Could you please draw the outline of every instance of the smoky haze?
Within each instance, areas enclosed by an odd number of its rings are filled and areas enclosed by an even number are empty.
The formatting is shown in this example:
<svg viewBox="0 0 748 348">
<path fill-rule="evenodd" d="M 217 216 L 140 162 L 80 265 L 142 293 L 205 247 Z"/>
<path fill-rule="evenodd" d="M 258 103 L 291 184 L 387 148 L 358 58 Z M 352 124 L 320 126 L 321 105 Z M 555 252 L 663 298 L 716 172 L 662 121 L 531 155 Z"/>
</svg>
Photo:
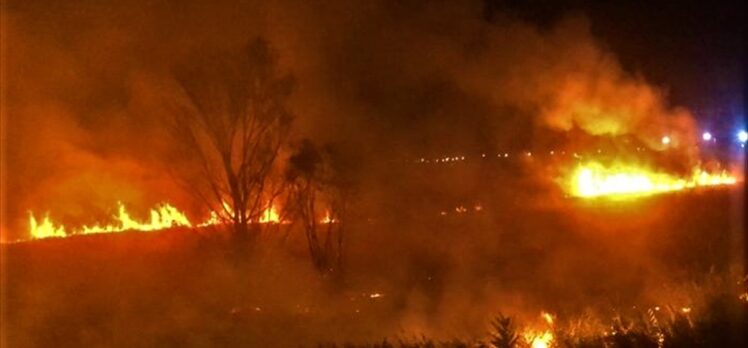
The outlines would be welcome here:
<svg viewBox="0 0 748 348">
<path fill-rule="evenodd" d="M 225 318 L 198 309 L 217 303 L 224 314 L 236 308 L 273 307 L 289 313 L 305 302 L 320 310 L 316 327 L 298 335 L 272 331 L 270 341 L 367 339 L 399 334 L 481 335 L 487 319 L 499 309 L 534 316 L 542 309 L 579 314 L 592 307 L 655 301 L 664 296 L 688 296 L 682 291 L 660 285 L 689 278 L 678 266 L 686 263 L 696 271 L 725 270 L 736 254 L 719 248 L 730 236 L 716 233 L 706 244 L 693 230 L 712 224 L 710 230 L 735 232 L 741 214 L 739 208 L 690 216 L 684 212 L 700 205 L 682 196 L 599 210 L 566 198 L 557 184 L 558 167 L 569 163 L 514 159 L 505 166 L 478 163 L 437 170 L 412 165 L 417 157 L 526 151 L 550 142 L 564 149 L 587 145 L 583 139 L 628 139 L 659 152 L 663 133 L 670 135 L 678 168 L 689 168 L 697 162 L 695 123 L 688 110 L 668 104 L 666 92 L 637 72 L 623 70 L 616 57 L 590 30 L 592 20 L 583 13 L 569 13 L 542 27 L 499 10 L 488 20 L 479 1 L 333 1 L 320 4 L 307 1 L 145 1 L 122 5 L 88 1 L 7 1 L 2 16 L 4 28 L 4 163 L 2 239 L 27 239 L 28 212 L 47 213 L 56 221 L 77 226 L 108 220 L 119 200 L 140 215 L 159 202 L 170 201 L 197 221 L 208 215 L 176 179 L 174 149 L 161 123 L 182 97 L 172 72 L 204 53 L 235 50 L 262 36 L 278 54 L 280 69 L 293 75 L 297 84 L 288 105 L 294 115 L 293 144 L 305 138 L 344 149 L 356 162 L 350 178 L 358 184 L 345 260 L 350 293 L 331 295 L 305 261 L 304 246 L 295 245 L 288 254 L 261 254 L 248 272 L 257 277 L 244 284 L 234 269 L 206 254 L 204 264 L 188 255 L 191 246 L 175 245 L 175 259 L 152 261 L 159 266 L 135 277 L 130 286 L 108 274 L 102 280 L 115 288 L 89 300 L 109 303 L 123 295 L 115 317 L 140 323 L 140 302 L 164 310 L 148 312 L 145 322 L 173 314 L 178 330 L 198 324 L 206 316 L 226 326 Z M 62 303 L 71 294 L 60 293 L 40 302 L 30 296 L 15 323 L 20 335 L 34 336 L 37 317 L 51 317 L 44 304 Z M 361 303 L 349 299 L 381 292 L 383 307 L 343 331 L 340 316 L 359 312 Z M 94 264 L 105 258 L 124 269 L 134 242 L 107 255 L 82 258 Z M 50 243 L 55 267 L 89 267 L 86 261 L 72 261 Z M 737 198 L 710 193 L 699 196 L 715 205 L 732 205 Z M 179 278 L 193 294 L 164 284 L 159 271 Z M 468 222 L 452 218 L 455 207 L 464 206 L 475 219 Z M 122 336 L 121 346 L 153 343 Z M 86 283 L 90 278 L 83 276 L 59 281 Z M 687 208 L 678 213 L 666 209 L 673 203 Z M 34 282 L 37 293 L 54 292 Z M 26 253 L 43 265 L 46 258 Z M 178 291 L 175 302 L 161 303 Z M 216 285 L 208 291 L 199 291 L 204 284 Z"/>
<path fill-rule="evenodd" d="M 169 149 L 157 121 L 177 94 L 171 74 L 175 65 L 188 63 L 196 53 L 236 48 L 261 35 L 277 49 L 283 68 L 297 77 L 298 85 L 291 106 L 296 116 L 296 135 L 346 145 L 371 164 L 391 155 L 403 159 L 454 152 L 531 148 L 540 127 L 564 131 L 576 129 L 595 135 L 632 135 L 657 150 L 661 135 L 667 131 L 684 151 L 692 151 L 687 139 L 694 139 L 693 121 L 686 110 L 669 107 L 660 89 L 647 84 L 644 77 L 623 71 L 612 52 L 604 50 L 590 32 L 590 20 L 580 13 L 569 14 L 549 27 L 541 28 L 500 12 L 487 22 L 480 2 L 370 2 L 366 4 L 332 3 L 317 6 L 295 1 L 267 3 L 146 2 L 127 5 L 106 5 L 85 1 L 63 4 L 41 1 L 8 2 L 3 17 L 7 41 L 6 72 L 7 219 L 2 222 L 5 239 L 23 237 L 26 211 L 49 212 L 60 221 L 77 222 L 93 214 L 109 215 L 115 200 L 141 208 L 165 200 L 193 209 L 194 205 L 172 182 L 164 157 Z"/>
</svg>

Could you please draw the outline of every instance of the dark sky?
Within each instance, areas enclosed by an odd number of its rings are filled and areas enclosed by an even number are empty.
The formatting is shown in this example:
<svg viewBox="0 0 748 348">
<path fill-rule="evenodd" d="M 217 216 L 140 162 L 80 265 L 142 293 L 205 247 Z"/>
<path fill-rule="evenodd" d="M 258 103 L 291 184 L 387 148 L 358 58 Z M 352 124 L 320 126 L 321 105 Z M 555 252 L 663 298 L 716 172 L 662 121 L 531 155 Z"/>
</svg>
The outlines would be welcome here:
<svg viewBox="0 0 748 348">
<path fill-rule="evenodd" d="M 588 15 L 591 19 L 593 33 L 616 54 L 625 68 L 631 72 L 643 74 L 649 82 L 668 87 L 672 102 L 692 108 L 700 119 L 710 116 L 700 114 L 699 109 L 722 109 L 726 113 L 738 114 L 742 104 L 745 72 L 742 68 L 745 57 L 745 6 L 743 1 L 617 1 L 567 0 L 556 1 L 528 0 L 520 1 L 486 0 L 486 11 L 488 17 L 497 10 L 509 11 L 524 19 L 541 24 L 551 23 L 569 11 L 579 11 Z"/>
</svg>

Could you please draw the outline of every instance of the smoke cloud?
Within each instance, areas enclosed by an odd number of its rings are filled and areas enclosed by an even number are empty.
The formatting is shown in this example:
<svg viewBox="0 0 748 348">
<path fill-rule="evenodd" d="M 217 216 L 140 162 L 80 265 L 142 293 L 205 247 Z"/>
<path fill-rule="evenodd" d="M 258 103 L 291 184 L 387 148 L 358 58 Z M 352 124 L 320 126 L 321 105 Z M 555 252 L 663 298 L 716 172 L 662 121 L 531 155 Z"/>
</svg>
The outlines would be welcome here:
<svg viewBox="0 0 748 348">
<path fill-rule="evenodd" d="M 298 136 L 347 144 L 369 161 L 386 152 L 405 159 L 421 155 L 500 148 L 530 148 L 538 127 L 564 131 L 578 129 L 593 135 L 632 135 L 656 149 L 662 134 L 670 134 L 679 147 L 688 148 L 693 137 L 693 122 L 686 110 L 668 107 L 661 90 L 646 83 L 645 78 L 624 72 L 611 52 L 604 50 L 590 32 L 589 19 L 574 13 L 545 29 L 506 14 L 485 20 L 480 2 L 371 2 L 365 5 L 342 2 L 318 6 L 296 1 L 236 4 L 225 0 L 211 5 L 195 2 L 106 5 L 83 1 L 65 4 L 44 1 L 10 2 L 3 15 L 8 41 L 6 76 L 7 215 L 2 231 L 10 240 L 24 233 L 25 211 L 50 211 L 58 219 L 74 221 L 113 205 L 115 199 L 138 207 L 163 199 L 191 206 L 169 175 L 162 156 L 169 151 L 158 122 L 174 93 L 171 71 L 175 65 L 186 63 L 197 52 L 239 47 L 258 35 L 267 38 L 277 50 L 285 70 L 295 74 L 299 83 L 293 102 Z"/>
<path fill-rule="evenodd" d="M 669 105 L 664 91 L 637 74 L 625 70 L 592 32 L 589 18 L 574 12 L 549 25 L 539 26 L 502 11 L 487 19 L 479 1 L 334 1 L 321 4 L 305 1 L 145 1 L 125 5 L 86 1 L 9 1 L 2 14 L 7 48 L 4 54 L 4 146 L 7 177 L 3 184 L 3 240 L 26 238 L 28 211 L 49 213 L 54 220 L 77 225 L 107 220 L 119 200 L 141 214 L 160 201 L 170 201 L 193 216 L 205 215 L 174 178 L 172 148 L 160 121 L 179 97 L 172 76 L 173 67 L 189 63 L 195 53 L 235 49 L 258 37 L 266 38 L 277 51 L 282 70 L 293 73 L 298 84 L 289 106 L 295 114 L 294 139 L 308 138 L 344 148 L 357 159 L 360 191 L 347 257 L 351 288 L 384 293 L 385 308 L 345 333 L 314 332 L 314 339 L 370 337 L 402 331 L 444 335 L 480 334 L 487 317 L 496 310 L 543 309 L 577 312 L 591 302 L 614 299 L 626 303 L 659 296 L 650 286 L 673 266 L 656 260 L 662 256 L 708 268 L 679 249 L 684 243 L 724 262 L 718 251 L 686 237 L 690 228 L 683 216 L 666 212 L 660 200 L 620 211 L 613 207 L 597 216 L 576 213 L 585 206 L 565 206 L 548 171 L 522 160 L 505 168 L 477 165 L 434 172 L 403 166 L 405 160 L 455 153 L 530 149 L 554 134 L 634 138 L 657 152 L 662 135 L 670 135 L 684 162 L 694 162 L 694 121 L 687 110 Z M 298 262 L 303 246 L 283 256 L 268 256 L 270 267 L 256 271 L 255 283 L 234 285 L 233 269 L 218 261 L 192 273 L 183 270 L 197 262 L 183 255 L 170 266 L 184 273 L 189 289 L 206 285 L 201 276 L 216 280 L 219 294 L 248 293 L 289 312 L 307 300 L 329 309 L 320 312 L 319 328 L 344 326 L 332 319 L 362 308 L 359 302 L 338 303 L 338 298 L 315 298 L 326 291 L 322 284 L 306 291 L 305 282 L 315 279 L 307 264 Z M 184 294 L 166 310 L 190 328 L 204 313 L 191 313 L 192 295 Z M 465 205 L 476 218 L 466 226 L 456 220 L 429 220 L 443 211 L 452 212 L 457 205 Z M 199 293 L 200 302 L 220 301 L 231 311 L 233 297 Z M 692 226 L 704 226 L 713 218 L 726 222 L 735 216 L 692 217 Z M 678 234 L 645 235 L 637 231 L 678 230 Z M 679 236 L 684 238 L 666 248 L 657 244 Z M 171 290 L 158 287 L 153 292 L 166 298 Z M 291 295 L 279 299 L 277 288 Z M 254 299 L 240 308 L 254 308 Z M 731 230 L 730 224 L 714 228 Z"/>
</svg>

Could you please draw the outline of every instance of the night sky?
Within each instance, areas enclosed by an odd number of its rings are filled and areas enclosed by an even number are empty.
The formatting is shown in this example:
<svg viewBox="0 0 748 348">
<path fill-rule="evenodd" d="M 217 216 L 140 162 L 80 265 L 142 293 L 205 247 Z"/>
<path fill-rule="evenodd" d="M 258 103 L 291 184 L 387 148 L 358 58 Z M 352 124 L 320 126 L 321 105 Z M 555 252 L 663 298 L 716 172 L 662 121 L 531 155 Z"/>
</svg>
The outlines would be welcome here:
<svg viewBox="0 0 748 348">
<path fill-rule="evenodd" d="M 522 18 L 542 25 L 550 23 L 569 12 L 579 11 L 591 17 L 592 32 L 616 54 L 624 67 L 631 72 L 643 74 L 649 82 L 668 88 L 672 102 L 690 107 L 701 121 L 715 117 L 740 118 L 743 110 L 745 72 L 743 68 L 745 59 L 745 1 L 601 1 L 575 0 L 547 1 L 539 0 L 517 1 L 486 0 L 486 11 L 488 19 L 497 10 L 510 11 Z M 722 115 L 715 115 L 710 113 L 718 111 Z"/>
</svg>

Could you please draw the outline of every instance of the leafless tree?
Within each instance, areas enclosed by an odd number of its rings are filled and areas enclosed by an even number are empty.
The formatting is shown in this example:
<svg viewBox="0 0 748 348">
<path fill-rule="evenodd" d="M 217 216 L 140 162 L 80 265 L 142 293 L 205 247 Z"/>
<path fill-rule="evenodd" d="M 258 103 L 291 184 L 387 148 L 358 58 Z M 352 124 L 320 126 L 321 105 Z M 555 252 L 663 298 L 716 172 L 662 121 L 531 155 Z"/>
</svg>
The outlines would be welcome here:
<svg viewBox="0 0 748 348">
<path fill-rule="evenodd" d="M 344 235 L 353 188 L 351 176 L 344 170 L 349 167 L 344 158 L 330 148 L 320 150 L 310 141 L 304 140 L 290 159 L 286 171 L 288 206 L 291 215 L 300 221 L 305 234 L 312 263 L 323 275 L 341 275 L 343 265 Z"/>
<path fill-rule="evenodd" d="M 185 66 L 175 70 L 175 78 L 183 95 L 183 102 L 171 122 L 173 134 L 187 154 L 199 166 L 199 170 L 187 180 L 190 191 L 214 213 L 216 218 L 233 226 L 233 234 L 239 244 L 245 244 L 255 238 L 260 228 L 256 224 L 263 212 L 281 192 L 281 186 L 274 181 L 279 153 L 289 134 L 292 117 L 285 104 L 292 90 L 293 81 L 290 75 L 279 74 L 276 54 L 263 39 L 255 39 L 240 52 L 204 54 Z"/>
</svg>

